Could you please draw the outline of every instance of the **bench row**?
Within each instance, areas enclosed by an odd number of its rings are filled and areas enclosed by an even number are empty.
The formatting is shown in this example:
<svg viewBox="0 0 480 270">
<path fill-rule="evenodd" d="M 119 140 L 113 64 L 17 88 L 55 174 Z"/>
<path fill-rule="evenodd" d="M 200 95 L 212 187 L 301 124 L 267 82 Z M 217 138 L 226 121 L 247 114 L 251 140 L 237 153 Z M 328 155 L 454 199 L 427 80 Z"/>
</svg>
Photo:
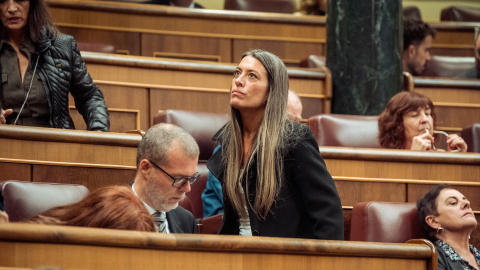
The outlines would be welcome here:
<svg viewBox="0 0 480 270">
<path fill-rule="evenodd" d="M 296 66 L 310 55 L 326 55 L 326 16 L 299 16 L 288 14 L 237 11 L 185 9 L 163 6 L 143 4 L 80 0 L 48 0 L 49 5 L 56 23 L 62 32 L 73 35 L 80 42 L 113 44 L 117 53 L 135 55 L 234 63 L 242 53 L 252 48 L 261 48 L 279 55 L 287 65 Z M 462 56 L 474 56 L 474 43 L 475 27 L 480 27 L 480 23 L 439 22 L 430 24 L 437 31 L 432 50 L 433 55 Z"/>
</svg>

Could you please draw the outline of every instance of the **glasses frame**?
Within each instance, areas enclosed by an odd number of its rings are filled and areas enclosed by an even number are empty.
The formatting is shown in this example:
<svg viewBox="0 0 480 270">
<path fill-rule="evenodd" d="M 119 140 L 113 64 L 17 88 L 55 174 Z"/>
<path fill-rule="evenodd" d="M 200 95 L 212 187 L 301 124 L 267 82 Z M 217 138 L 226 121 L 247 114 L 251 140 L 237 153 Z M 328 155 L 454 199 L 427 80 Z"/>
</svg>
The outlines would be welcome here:
<svg viewBox="0 0 480 270">
<path fill-rule="evenodd" d="M 188 182 L 189 182 L 191 186 L 198 178 L 200 175 L 197 171 L 193 176 L 189 177 L 174 177 L 167 172 L 158 165 L 155 163 L 147 159 L 151 164 L 155 167 L 160 170 L 173 180 L 172 187 L 181 187 L 187 183 Z M 181 184 L 176 185 L 174 184 L 179 183 Z"/>
<path fill-rule="evenodd" d="M 441 134 L 447 137 L 449 136 L 449 134 L 443 131 L 435 130 L 432 132 L 435 134 Z M 457 146 L 457 149 L 450 151 L 451 152 L 460 152 L 461 148 L 460 150 L 460 147 Z M 432 145 L 433 150 L 437 150 L 433 144 Z M 445 151 L 447 150 L 445 149 L 444 149 Z M 427 132 L 428 134 L 428 129 Z"/>
</svg>

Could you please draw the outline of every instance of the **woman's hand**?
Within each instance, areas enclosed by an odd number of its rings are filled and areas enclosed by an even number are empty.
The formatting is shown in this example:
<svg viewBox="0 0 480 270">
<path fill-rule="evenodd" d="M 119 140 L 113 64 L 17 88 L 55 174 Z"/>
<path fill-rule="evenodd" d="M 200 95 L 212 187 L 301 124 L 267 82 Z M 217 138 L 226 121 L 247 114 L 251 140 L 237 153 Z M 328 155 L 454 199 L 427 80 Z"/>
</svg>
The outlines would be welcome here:
<svg viewBox="0 0 480 270">
<path fill-rule="evenodd" d="M 423 133 L 423 134 L 416 136 L 413 137 L 412 141 L 411 150 L 423 151 L 432 150 L 432 144 L 434 140 L 433 136 L 428 133 Z"/>
<path fill-rule="evenodd" d="M 460 152 L 466 152 L 467 150 L 467 146 L 466 142 L 462 138 L 455 134 L 449 134 L 447 138 L 448 151 L 453 151 L 459 149 L 460 149 Z"/>
<path fill-rule="evenodd" d="M 0 223 L 7 223 L 9 222 L 9 218 L 7 213 L 3 211 L 0 211 Z"/>
<path fill-rule="evenodd" d="M 8 109 L 6 110 L 0 109 L 0 124 L 6 124 L 6 117 L 12 114 L 13 112 L 13 110 L 12 109 Z"/>
</svg>

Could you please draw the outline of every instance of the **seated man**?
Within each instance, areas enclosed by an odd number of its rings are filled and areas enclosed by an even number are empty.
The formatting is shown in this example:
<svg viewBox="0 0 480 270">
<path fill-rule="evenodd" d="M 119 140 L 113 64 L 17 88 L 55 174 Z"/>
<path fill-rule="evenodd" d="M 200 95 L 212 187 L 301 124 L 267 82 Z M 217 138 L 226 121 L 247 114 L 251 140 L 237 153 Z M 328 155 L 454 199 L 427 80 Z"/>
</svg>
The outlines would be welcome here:
<svg viewBox="0 0 480 270">
<path fill-rule="evenodd" d="M 196 221 L 192 213 L 178 205 L 187 192 L 191 191 L 191 185 L 198 179 L 197 167 L 199 156 L 199 147 L 195 140 L 191 135 L 181 128 L 174 125 L 161 123 L 153 126 L 146 132 L 138 147 L 137 156 L 137 171 L 132 188 L 137 196 L 144 204 L 149 212 L 154 218 L 156 222 L 156 231 L 166 233 L 195 233 L 196 227 Z"/>
<path fill-rule="evenodd" d="M 218 214 L 223 212 L 223 199 L 222 188 L 221 184 L 217 178 L 209 171 L 205 190 L 202 192 L 203 212 L 203 216 L 204 218 Z M 303 119 L 301 115 L 303 110 L 303 106 L 297 94 L 293 91 L 289 89 L 287 108 L 288 117 L 290 120 L 299 122 Z M 215 153 L 220 147 L 220 145 L 214 149 L 213 153 Z"/>
<path fill-rule="evenodd" d="M 425 69 L 426 64 L 430 59 L 430 52 L 435 34 L 434 30 L 427 24 L 422 21 L 409 19 L 403 21 L 404 31 L 403 35 L 404 41 L 404 49 L 402 57 L 403 71 L 408 72 L 414 76 L 421 76 Z"/>
</svg>

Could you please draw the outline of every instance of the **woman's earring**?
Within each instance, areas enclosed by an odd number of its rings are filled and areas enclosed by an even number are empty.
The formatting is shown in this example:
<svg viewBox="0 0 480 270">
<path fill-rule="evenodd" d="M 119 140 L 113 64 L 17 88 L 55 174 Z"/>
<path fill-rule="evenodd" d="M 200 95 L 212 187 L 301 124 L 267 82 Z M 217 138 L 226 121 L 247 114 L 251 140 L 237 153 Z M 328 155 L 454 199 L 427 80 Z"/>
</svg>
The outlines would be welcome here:
<svg viewBox="0 0 480 270">
<path fill-rule="evenodd" d="M 444 229 L 443 228 L 443 227 L 439 227 L 437 230 L 437 234 L 441 234 L 441 231 L 442 233 Z"/>
</svg>

